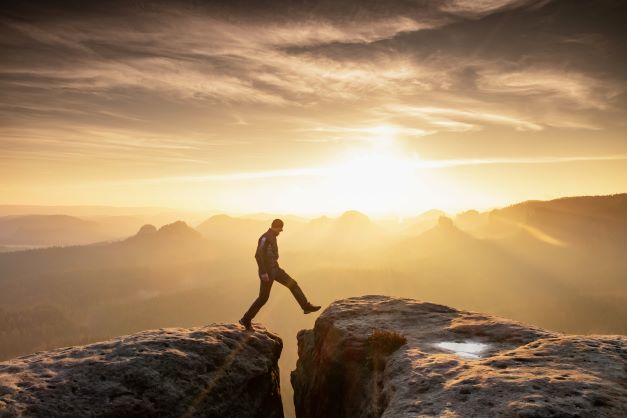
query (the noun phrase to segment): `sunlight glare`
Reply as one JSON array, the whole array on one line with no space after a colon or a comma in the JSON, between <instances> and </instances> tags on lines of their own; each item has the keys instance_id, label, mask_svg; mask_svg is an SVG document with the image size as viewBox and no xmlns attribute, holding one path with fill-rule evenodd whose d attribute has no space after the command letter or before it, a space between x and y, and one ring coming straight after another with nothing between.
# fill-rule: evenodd
<instances>
[{"instance_id":1,"label":"sunlight glare","mask_svg":"<svg viewBox=\"0 0 627 418\"><path fill-rule=\"evenodd\" d=\"M343 201L340 204L373 213L388 210L392 207L406 207L408 203L412 185L420 184L417 180L419 161L418 157L409 158L396 148L393 139L396 131L394 127L388 126L381 126L372 128L368 128L368 132L383 140L372 144L371 148L365 149L351 150L341 157L338 162L328 167L329 184L327 188L332 195Z\"/></svg>"}]
</instances>

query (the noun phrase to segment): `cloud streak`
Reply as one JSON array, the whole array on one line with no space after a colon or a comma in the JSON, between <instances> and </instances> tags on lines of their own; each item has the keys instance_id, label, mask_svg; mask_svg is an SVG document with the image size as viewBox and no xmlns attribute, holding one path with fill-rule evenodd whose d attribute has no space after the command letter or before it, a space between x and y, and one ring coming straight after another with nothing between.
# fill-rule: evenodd
<instances>
[{"instance_id":1,"label":"cloud streak","mask_svg":"<svg viewBox=\"0 0 627 418\"><path fill-rule=\"evenodd\" d=\"M185 176L175 176L135 179L127 181L99 183L101 185L123 185L134 184L139 185L175 183L235 182L242 181L259 180L271 178L328 177L334 178L341 174L344 170L342 163L334 165L314 167L273 170ZM414 170L431 169L443 169L462 166L495 165L544 164L550 164L589 161L627 161L627 154L622 155L580 156L544 156L528 158L502 158L476 159L408 160L398 159L398 165Z\"/></svg>"},{"instance_id":2,"label":"cloud streak","mask_svg":"<svg viewBox=\"0 0 627 418\"><path fill-rule=\"evenodd\" d=\"M481 124L502 125L509 126L521 131L538 131L543 129L541 125L514 116L483 111L449 108L433 107L421 107L395 104L391 104L383 107L382 111L394 115L408 116L425 122L435 127L456 132L460 132L480 129Z\"/></svg>"}]
</instances>

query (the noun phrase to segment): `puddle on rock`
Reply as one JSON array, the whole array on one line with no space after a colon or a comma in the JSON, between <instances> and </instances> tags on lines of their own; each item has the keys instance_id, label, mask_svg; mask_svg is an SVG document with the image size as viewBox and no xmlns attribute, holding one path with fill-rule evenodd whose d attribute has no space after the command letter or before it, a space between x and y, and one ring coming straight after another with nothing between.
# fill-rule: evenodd
<instances>
[{"instance_id":1,"label":"puddle on rock","mask_svg":"<svg viewBox=\"0 0 627 418\"><path fill-rule=\"evenodd\" d=\"M437 347L444 350L453 352L455 354L461 357L471 359L477 359L482 357L482 353L483 353L491 346L488 344L471 341L466 341L462 343L456 342L441 342L434 344Z\"/></svg>"}]
</instances>

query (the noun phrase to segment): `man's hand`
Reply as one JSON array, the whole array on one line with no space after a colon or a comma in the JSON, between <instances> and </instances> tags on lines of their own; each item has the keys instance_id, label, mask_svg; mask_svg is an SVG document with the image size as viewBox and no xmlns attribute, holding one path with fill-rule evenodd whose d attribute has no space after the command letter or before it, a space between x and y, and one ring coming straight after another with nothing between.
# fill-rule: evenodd
<instances>
[{"instance_id":1,"label":"man's hand","mask_svg":"<svg viewBox=\"0 0 627 418\"><path fill-rule=\"evenodd\" d=\"M269 278L268 273L262 273L261 276L261 280L263 280L265 282L269 282Z\"/></svg>"}]
</instances>

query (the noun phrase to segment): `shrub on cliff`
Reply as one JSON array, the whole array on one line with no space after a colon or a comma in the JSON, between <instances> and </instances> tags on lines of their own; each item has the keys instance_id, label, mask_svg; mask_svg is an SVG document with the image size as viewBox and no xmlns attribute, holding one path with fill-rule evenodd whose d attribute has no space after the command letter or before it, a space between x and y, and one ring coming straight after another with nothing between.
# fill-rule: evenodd
<instances>
[{"instance_id":1,"label":"shrub on cliff","mask_svg":"<svg viewBox=\"0 0 627 418\"><path fill-rule=\"evenodd\" d=\"M385 366L385 358L397 350L403 345L407 343L407 341L405 337L397 332L383 329L373 329L372 333L368 337L367 342L369 363L373 369L382 370Z\"/></svg>"}]
</instances>

